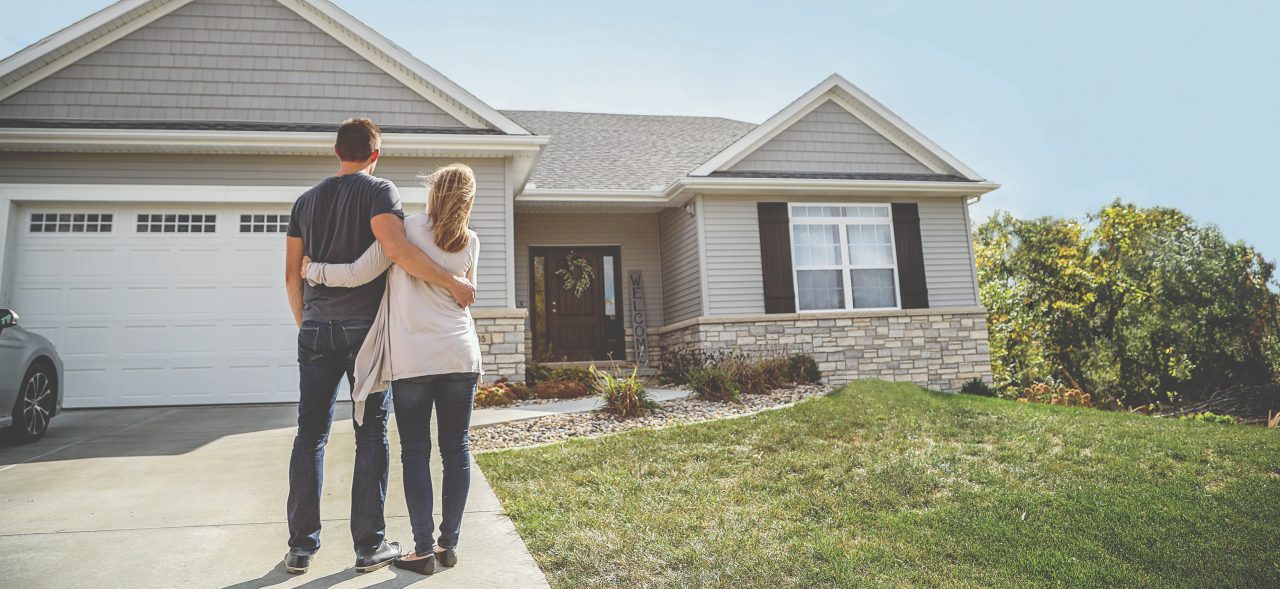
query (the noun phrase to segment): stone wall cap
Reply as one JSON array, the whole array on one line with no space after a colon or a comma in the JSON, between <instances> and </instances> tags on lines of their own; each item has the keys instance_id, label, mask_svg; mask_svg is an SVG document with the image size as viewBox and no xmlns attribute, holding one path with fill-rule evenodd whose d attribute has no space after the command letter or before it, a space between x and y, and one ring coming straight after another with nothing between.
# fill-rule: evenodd
<instances>
[{"instance_id":1,"label":"stone wall cap","mask_svg":"<svg viewBox=\"0 0 1280 589\"><path fill-rule=\"evenodd\" d=\"M473 308L471 312L474 319L518 318L523 319L527 317L528 313L527 309L482 308Z\"/></svg>"},{"instance_id":2,"label":"stone wall cap","mask_svg":"<svg viewBox=\"0 0 1280 589\"><path fill-rule=\"evenodd\" d=\"M662 334L697 325L740 323L757 323L803 321L826 319L918 316L937 315L986 314L986 308L979 306L954 307L865 311L854 310L810 312L779 314L751 314L712 316L702 316L651 329L649 333Z\"/></svg>"}]
</instances>

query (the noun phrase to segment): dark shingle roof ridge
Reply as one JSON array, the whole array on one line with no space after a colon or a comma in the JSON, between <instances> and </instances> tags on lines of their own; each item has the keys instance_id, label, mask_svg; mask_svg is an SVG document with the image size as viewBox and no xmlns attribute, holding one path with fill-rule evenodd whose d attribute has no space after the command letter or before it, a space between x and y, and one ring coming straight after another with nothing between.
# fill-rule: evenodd
<instances>
[{"instance_id":1,"label":"dark shingle roof ridge","mask_svg":"<svg viewBox=\"0 0 1280 589\"><path fill-rule=\"evenodd\" d=\"M593 111L538 109L499 109L500 113L537 114L556 114L625 117L646 118L689 119L716 120L745 125L757 126L758 123L749 122L722 116L694 115L659 114L621 113L617 113Z\"/></svg>"}]
</instances>

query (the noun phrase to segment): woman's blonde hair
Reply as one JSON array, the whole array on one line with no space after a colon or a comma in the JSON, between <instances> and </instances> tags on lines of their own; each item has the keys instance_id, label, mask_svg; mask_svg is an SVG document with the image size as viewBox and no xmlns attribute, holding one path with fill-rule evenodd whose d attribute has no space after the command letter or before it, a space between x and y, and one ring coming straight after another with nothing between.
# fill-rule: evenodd
<instances>
[{"instance_id":1,"label":"woman's blonde hair","mask_svg":"<svg viewBox=\"0 0 1280 589\"><path fill-rule=\"evenodd\" d=\"M434 243L446 252L455 253L464 249L469 243L468 225L473 205L476 185L473 170L465 164L456 163L440 168L425 178L430 189L428 212L434 227Z\"/></svg>"}]
</instances>

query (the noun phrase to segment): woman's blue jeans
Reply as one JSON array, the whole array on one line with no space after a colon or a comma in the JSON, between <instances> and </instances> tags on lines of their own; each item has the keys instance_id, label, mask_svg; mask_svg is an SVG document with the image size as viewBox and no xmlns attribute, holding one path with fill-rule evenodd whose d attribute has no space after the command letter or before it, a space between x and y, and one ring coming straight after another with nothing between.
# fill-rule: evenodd
<instances>
[{"instance_id":1,"label":"woman's blue jeans","mask_svg":"<svg viewBox=\"0 0 1280 589\"><path fill-rule=\"evenodd\" d=\"M453 373L397 380L392 383L394 412L401 443L401 451L405 495L413 532L416 553L429 555L434 549L433 490L430 471L430 424L433 405L437 413L438 433L437 437L443 465L442 517L439 529L439 546L446 548L456 548L470 481L469 423L478 377L477 373Z\"/></svg>"}]
</instances>

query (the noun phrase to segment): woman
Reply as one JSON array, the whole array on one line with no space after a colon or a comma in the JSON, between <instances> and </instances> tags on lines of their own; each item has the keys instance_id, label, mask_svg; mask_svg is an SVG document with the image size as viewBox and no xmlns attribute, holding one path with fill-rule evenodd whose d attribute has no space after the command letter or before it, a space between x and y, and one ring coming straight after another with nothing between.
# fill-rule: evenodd
<instances>
[{"instance_id":1,"label":"woman","mask_svg":"<svg viewBox=\"0 0 1280 589\"><path fill-rule=\"evenodd\" d=\"M415 552L396 561L393 566L425 574L433 573L437 563L451 568L456 562L456 547L469 486L469 421L478 379L482 371L479 344L469 310L458 306L447 290L417 279L393 265L376 243L352 264L327 264L304 261L303 276L314 283L347 288L368 282L390 267L381 307L356 360L356 380L353 396L357 421L363 416L363 401L369 394L392 386L394 409L401 439L404 486L415 543ZM427 215L415 215L404 220L407 239L446 269L475 283L479 248L477 236L468 227L475 191L474 173L467 165L452 163L428 177L430 192ZM438 411L438 443L443 463L442 517L438 543L433 541L432 486L429 468L431 412Z\"/></svg>"}]
</instances>

